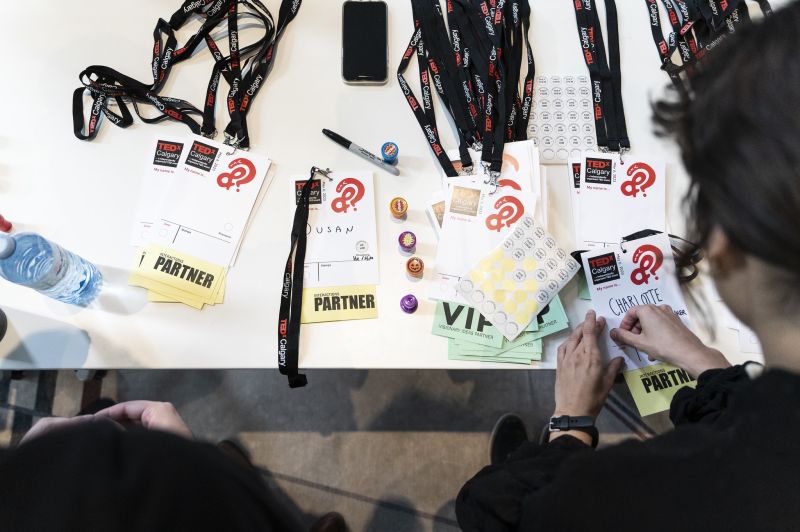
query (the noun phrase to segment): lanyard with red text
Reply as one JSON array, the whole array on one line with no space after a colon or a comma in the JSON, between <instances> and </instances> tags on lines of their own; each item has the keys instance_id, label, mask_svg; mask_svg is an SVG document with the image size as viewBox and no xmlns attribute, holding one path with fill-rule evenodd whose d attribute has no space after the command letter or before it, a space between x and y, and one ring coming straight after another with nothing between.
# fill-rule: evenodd
<instances>
[{"instance_id":1,"label":"lanyard with red text","mask_svg":"<svg viewBox=\"0 0 800 532\"><path fill-rule=\"evenodd\" d=\"M137 115L146 123L155 123L169 118L184 123L193 133L213 137L216 132L214 125L214 110L220 77L224 77L230 86L226 101L230 120L225 130L226 143L243 148L249 147L250 141L246 123L247 112L271 67L275 47L285 28L295 18L302 0L282 0L277 27L269 11L260 0L186 0L167 22L160 18L155 27L152 66L153 82L149 84L140 82L108 67L94 65L87 68L79 76L84 86L73 92L73 121L76 138L89 141L96 136L102 114L119 127L128 127L133 121L126 104L131 102ZM174 65L190 58L202 42L206 43L215 61L202 111L185 100L158 95ZM263 35L255 42L243 47L239 43L238 20L242 17L254 18L264 29ZM175 33L192 15L203 18L201 28L178 49ZM227 21L230 53L227 57L222 54L210 34L222 21ZM85 123L83 97L87 90L92 100L89 123ZM142 105L153 106L160 114L154 117L143 116L138 108ZM111 111L108 106L111 101L117 104L120 114ZM202 115L202 126L191 116Z\"/></svg>"},{"instance_id":2,"label":"lanyard with red text","mask_svg":"<svg viewBox=\"0 0 800 532\"><path fill-rule=\"evenodd\" d=\"M302 387L307 384L307 377L299 372L299 339L301 323L302 297L309 213L310 209L310 195L316 174L320 173L328 177L329 170L322 170L316 167L312 167L308 178L296 199L296 208L291 232L290 251L285 267L278 320L278 344L277 348L278 366L280 373L287 376L290 388Z\"/></svg>"},{"instance_id":3,"label":"lanyard with red text","mask_svg":"<svg viewBox=\"0 0 800 532\"><path fill-rule=\"evenodd\" d=\"M605 0L608 37L608 59L606 52L600 20L594 0L576 0L572 3L575 10L578 34L583 51L584 59L590 74L595 105L594 110L597 140L599 148L617 152L630 149L630 141L628 137L621 88L621 74L618 19L615 0Z\"/></svg>"}]
</instances>

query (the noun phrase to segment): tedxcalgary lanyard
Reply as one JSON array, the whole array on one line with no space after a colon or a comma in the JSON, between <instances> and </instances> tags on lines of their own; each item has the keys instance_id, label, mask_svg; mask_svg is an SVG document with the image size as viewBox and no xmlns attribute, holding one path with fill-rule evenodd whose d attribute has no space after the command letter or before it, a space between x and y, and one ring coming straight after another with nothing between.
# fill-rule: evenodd
<instances>
[{"instance_id":1,"label":"tedxcalgary lanyard","mask_svg":"<svg viewBox=\"0 0 800 532\"><path fill-rule=\"evenodd\" d=\"M485 117L481 160L495 182L499 175L502 165L502 158L505 141L522 140L527 138L527 123L532 99L533 81L535 67L528 37L530 8L526 0L483 0L481 11L486 13L484 23L489 40L490 48L487 75L485 106ZM522 46L525 42L528 68L523 88L526 106L519 95L519 79L521 71Z\"/></svg>"},{"instance_id":2,"label":"tedxcalgary lanyard","mask_svg":"<svg viewBox=\"0 0 800 532\"><path fill-rule=\"evenodd\" d=\"M459 139L459 152L463 169L472 168L472 161L467 148L478 140L475 134L477 126L470 112L465 93L456 89L455 82L457 78L456 57L447 36L446 27L437 1L435 7L432 0L412 0L412 11L415 23L415 29L398 68L397 75L400 86L431 148L447 176L452 177L459 175L442 146L436 122L431 85L435 88L456 126ZM415 51L418 59L419 74L422 93L422 103L417 99L402 73L408 68Z\"/></svg>"},{"instance_id":3,"label":"tedxcalgary lanyard","mask_svg":"<svg viewBox=\"0 0 800 532\"><path fill-rule=\"evenodd\" d=\"M573 5L575 10L578 33L585 60L591 79L594 98L594 112L598 146L602 149L618 152L630 149L630 142L628 138L622 98L618 19L615 0L605 0L608 37L608 60L606 56L606 51L599 17L594 0L574 0Z\"/></svg>"},{"instance_id":4,"label":"tedxcalgary lanyard","mask_svg":"<svg viewBox=\"0 0 800 532\"><path fill-rule=\"evenodd\" d=\"M693 2L686 0L660 0L668 16L672 31L665 37L661 24L658 0L644 0L649 11L652 36L660 57L663 70L668 73L676 88L685 92L687 88L680 75L685 73L690 76L698 61L702 59L708 51L714 48L740 25L750 21L749 9L743 0L730 0L724 4L715 0L700 0ZM772 15L772 10L768 0L758 0L758 4L765 16ZM673 59L677 50L681 62L676 64Z\"/></svg>"},{"instance_id":5,"label":"tedxcalgary lanyard","mask_svg":"<svg viewBox=\"0 0 800 532\"><path fill-rule=\"evenodd\" d=\"M312 166L309 177L302 189L298 198L291 234L290 252L285 267L278 322L278 365L280 373L287 376L290 388L304 387L307 383L307 377L298 371L299 357L299 338L301 323L302 296L307 237L307 229L310 205L310 196L314 179L317 173L328 173Z\"/></svg>"},{"instance_id":6,"label":"tedxcalgary lanyard","mask_svg":"<svg viewBox=\"0 0 800 532\"><path fill-rule=\"evenodd\" d=\"M101 114L120 127L127 127L134 121L126 105L129 101L142 121L149 123L170 119L182 122L194 133L215 137L214 114L220 77L224 77L230 86L226 101L230 121L225 130L226 143L246 149L250 143L246 121L247 112L270 70L276 46L286 27L295 18L302 0L282 0L277 26L273 20L272 15L260 0L185 0L168 22L160 18L155 27L152 63L153 82L149 84L140 82L108 67L94 65L85 69L79 76L83 86L73 92L73 124L76 137L83 140L91 140L97 135ZM202 42L206 43L215 61L202 111L187 101L158 94L175 64L190 58ZM264 29L264 34L255 43L242 47L239 42L238 21L240 17L254 18ZM203 26L178 49L175 33L193 14L203 18ZM222 21L227 21L230 54L224 57L210 34ZM87 90L92 100L89 122L85 123L83 97ZM154 117L142 116L139 105L154 106L161 113ZM117 104L119 115L107 107L112 99ZM193 116L202 116L202 125ZM247 11L240 11L241 6L247 7Z\"/></svg>"},{"instance_id":7,"label":"tedxcalgary lanyard","mask_svg":"<svg viewBox=\"0 0 800 532\"><path fill-rule=\"evenodd\" d=\"M412 0L415 29L398 68L398 80L408 103L446 175L451 176L459 175L443 148L436 122L432 99L432 85L452 117L457 129L462 170L470 171L473 165L468 146L479 150L485 166L499 173L504 141L525 139L531 104L535 67L528 37L530 9L527 0L447 0L447 27L438 0ZM403 75L416 51L422 94L421 103L416 97ZM523 41L527 51L528 70L521 99L518 85Z\"/></svg>"}]
</instances>

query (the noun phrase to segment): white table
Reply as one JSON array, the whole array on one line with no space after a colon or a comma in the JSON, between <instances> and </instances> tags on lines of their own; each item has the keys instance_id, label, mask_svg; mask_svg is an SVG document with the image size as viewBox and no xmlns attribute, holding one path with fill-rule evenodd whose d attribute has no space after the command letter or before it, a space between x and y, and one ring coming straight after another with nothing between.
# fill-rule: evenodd
<instances>
[{"instance_id":1,"label":"white table","mask_svg":"<svg viewBox=\"0 0 800 532\"><path fill-rule=\"evenodd\" d=\"M448 361L446 340L430 334L434 304L422 298L420 311L410 316L400 312L399 299L408 292L426 295L428 278L414 285L404 275L404 260L396 249L397 226L386 208L391 197L403 194L412 207L403 227L419 235L418 253L427 261L429 279L434 263L436 239L422 206L439 182L439 169L394 77L383 87L350 87L340 79L341 1L306 0L279 47L275 66L249 117L254 150L274 160L275 179L245 240L236 266L229 274L225 304L200 311L176 304L145 304L143 291L125 285L134 254L128 240L139 192L144 153L152 135L189 132L175 122L153 126L137 123L124 132L106 121L96 141L81 142L72 135L71 96L80 70L91 64L108 65L141 80L150 80L151 32L158 17L168 18L178 1L145 0L119 7L97 0L87 0L71 6L49 2L14 2L6 7L6 23L1 40L9 71L0 88L0 210L20 230L37 231L101 266L108 286L97 308L77 309L48 299L32 291L0 280L0 305L9 315L10 331L0 345L0 369L39 368L276 368L276 323L283 266L286 259L292 214L291 177L306 174L311 165L373 170L376 174L381 277L378 320L308 325L302 329L300 366L310 368L510 368L514 365ZM652 136L649 104L669 81L660 70L643 1L619 1L624 94L629 133L636 151L663 158L669 163L668 208L672 229L681 231L681 197L686 181L673 146ZM539 74L584 73L570 0L533 0L531 36ZM399 144L402 176L395 178L353 156L320 135L326 126L373 150L390 138ZM163 93L201 103L212 64L206 50L175 68ZM566 168L548 167L549 226L565 247L573 246ZM389 0L390 70L394 72L413 28L409 1ZM735 362L754 357L737 352L735 332L718 326L717 343ZM577 300L574 283L561 293L573 324L580 320L589 304ZM532 367L553 367L553 354L563 334L547 339L545 361ZM447 148L456 147L452 133L442 135ZM277 17L278 1L266 2ZM217 115L220 125L225 115L220 104Z\"/></svg>"}]
</instances>

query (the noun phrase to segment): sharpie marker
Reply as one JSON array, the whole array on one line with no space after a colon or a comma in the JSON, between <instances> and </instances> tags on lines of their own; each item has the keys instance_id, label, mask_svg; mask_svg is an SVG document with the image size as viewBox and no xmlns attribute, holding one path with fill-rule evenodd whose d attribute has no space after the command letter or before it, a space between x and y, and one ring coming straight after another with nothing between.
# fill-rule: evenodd
<instances>
[{"instance_id":1,"label":"sharpie marker","mask_svg":"<svg viewBox=\"0 0 800 532\"><path fill-rule=\"evenodd\" d=\"M363 148L332 131L327 129L323 129L322 133L345 148L378 166L390 173L397 176L400 174L399 170L395 167L389 164L385 163L382 159Z\"/></svg>"}]
</instances>

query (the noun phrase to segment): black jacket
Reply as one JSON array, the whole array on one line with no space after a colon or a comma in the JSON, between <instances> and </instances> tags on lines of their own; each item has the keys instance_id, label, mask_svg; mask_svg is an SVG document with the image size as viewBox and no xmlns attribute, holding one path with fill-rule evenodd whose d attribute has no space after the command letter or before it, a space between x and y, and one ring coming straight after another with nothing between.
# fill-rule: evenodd
<instances>
[{"instance_id":1,"label":"black jacket","mask_svg":"<svg viewBox=\"0 0 800 532\"><path fill-rule=\"evenodd\" d=\"M139 429L121 430L115 423L99 421L57 430L37 437L0 457L0 532L239 532L287 532L303 530L281 500L270 493L257 471L235 462L211 444L192 441L164 432Z\"/></svg>"},{"instance_id":2,"label":"black jacket","mask_svg":"<svg viewBox=\"0 0 800 532\"><path fill-rule=\"evenodd\" d=\"M456 504L457 518L464 531L612 531L633 530L647 532L705 531L800 531L800 375L773 369L752 382L741 365L723 370L710 370L699 376L697 389L682 388L673 400L670 415L677 429L645 442L632 441L597 451L568 435L545 445L525 444L505 463L484 468L461 489Z\"/></svg>"}]
</instances>

